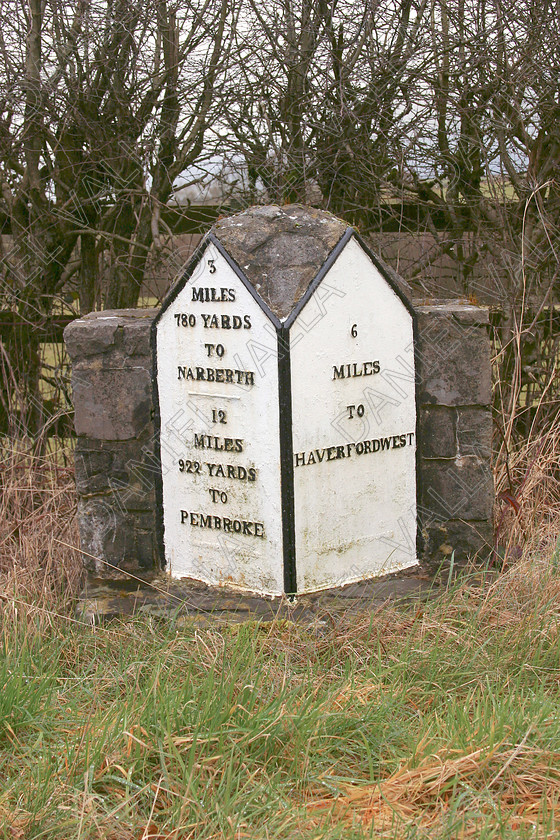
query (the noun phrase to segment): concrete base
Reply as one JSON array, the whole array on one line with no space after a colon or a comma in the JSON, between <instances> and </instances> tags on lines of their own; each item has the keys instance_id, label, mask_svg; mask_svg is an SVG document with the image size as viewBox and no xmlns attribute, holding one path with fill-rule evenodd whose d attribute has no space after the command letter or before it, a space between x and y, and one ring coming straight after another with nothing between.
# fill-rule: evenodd
<instances>
[{"instance_id":1,"label":"concrete base","mask_svg":"<svg viewBox=\"0 0 560 840\"><path fill-rule=\"evenodd\" d=\"M147 615L169 619L174 617L180 624L213 625L217 623L237 623L253 620L268 622L286 620L317 628L328 627L344 616L370 613L388 602L405 603L429 599L443 592L442 586L416 569L405 576L392 575L299 597L291 601L284 597L267 597L254 593L244 593L224 587L216 588L194 580L177 580L163 574L145 582L138 579L125 582L88 577L78 605L78 616L93 626L113 619Z\"/></svg>"}]
</instances>

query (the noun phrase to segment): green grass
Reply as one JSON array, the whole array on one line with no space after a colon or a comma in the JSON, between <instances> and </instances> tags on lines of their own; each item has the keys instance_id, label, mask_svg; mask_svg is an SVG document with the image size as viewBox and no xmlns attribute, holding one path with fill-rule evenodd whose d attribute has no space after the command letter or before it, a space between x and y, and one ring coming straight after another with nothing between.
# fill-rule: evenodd
<instances>
[{"instance_id":1,"label":"green grass","mask_svg":"<svg viewBox=\"0 0 560 840\"><path fill-rule=\"evenodd\" d=\"M435 604L398 609L388 607L360 618L343 618L329 630L317 632L287 623L197 627L146 618L93 629L40 613L4 596L0 662L0 837L132 840L143 838L279 838L446 837L552 837L557 832L560 794L560 640L560 581L546 560L531 559L483 590L462 585Z\"/></svg>"}]
</instances>

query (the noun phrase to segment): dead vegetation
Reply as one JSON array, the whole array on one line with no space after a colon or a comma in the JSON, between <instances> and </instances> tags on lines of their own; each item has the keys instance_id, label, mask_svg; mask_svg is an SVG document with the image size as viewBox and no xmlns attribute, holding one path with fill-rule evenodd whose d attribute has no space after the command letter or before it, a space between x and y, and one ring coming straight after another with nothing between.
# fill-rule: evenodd
<instances>
[{"instance_id":1,"label":"dead vegetation","mask_svg":"<svg viewBox=\"0 0 560 840\"><path fill-rule=\"evenodd\" d=\"M78 552L61 546L57 540L63 539L78 546L76 520L76 497L71 450L58 449L49 454L37 455L20 441L5 438L1 441L0 458L0 597L13 603L30 604L46 610L71 609L82 574L81 563Z\"/></svg>"}]
</instances>

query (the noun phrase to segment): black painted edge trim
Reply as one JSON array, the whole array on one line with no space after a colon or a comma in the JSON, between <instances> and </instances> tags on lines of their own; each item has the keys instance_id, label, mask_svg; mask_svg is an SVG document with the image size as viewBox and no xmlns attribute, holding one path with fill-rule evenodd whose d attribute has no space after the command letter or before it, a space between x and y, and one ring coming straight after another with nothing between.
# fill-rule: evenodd
<instances>
[{"instance_id":1,"label":"black painted edge trim","mask_svg":"<svg viewBox=\"0 0 560 840\"><path fill-rule=\"evenodd\" d=\"M361 247L373 263L383 277L404 305L414 320L416 317L416 311L412 303L392 277L386 266L380 260L371 250L363 240L359 234L354 230L353 235Z\"/></svg>"},{"instance_id":2,"label":"black painted edge trim","mask_svg":"<svg viewBox=\"0 0 560 840\"><path fill-rule=\"evenodd\" d=\"M393 278L387 268L365 243L355 229L349 226L330 253L317 274L308 287L304 295L296 305L284 322L285 327L291 327L298 316L310 299L351 238L355 239L388 284L408 310L411 315L415 318L415 310L411 302Z\"/></svg>"},{"instance_id":3,"label":"black painted edge trim","mask_svg":"<svg viewBox=\"0 0 560 840\"><path fill-rule=\"evenodd\" d=\"M182 274L169 291L162 301L159 311L153 322L152 329L155 332L157 324L165 312L177 297L193 274L204 252L208 246L209 234L207 234L195 249Z\"/></svg>"},{"instance_id":4,"label":"black painted edge trim","mask_svg":"<svg viewBox=\"0 0 560 840\"><path fill-rule=\"evenodd\" d=\"M214 245L241 281L256 302L277 329L282 326L280 319L273 313L255 289L241 268L228 252L214 233L210 231L198 245L187 265L183 273L165 297L161 305L160 310L154 320L152 329L154 329L164 313L174 301L192 276L196 268L200 263L203 254L210 244Z\"/></svg>"},{"instance_id":5,"label":"black painted edge trim","mask_svg":"<svg viewBox=\"0 0 560 840\"><path fill-rule=\"evenodd\" d=\"M416 446L415 455L416 477L416 557L418 564L422 564L423 547L422 525L421 518L422 486L422 472L421 449L420 435L421 423L420 413L421 361L418 320L416 311L412 309L412 320L414 351L415 400L416 404Z\"/></svg>"},{"instance_id":6,"label":"black painted edge trim","mask_svg":"<svg viewBox=\"0 0 560 840\"><path fill-rule=\"evenodd\" d=\"M284 590L289 596L297 593L296 545L295 532L295 499L293 453L292 393L291 385L290 331L288 327L282 327L277 330L278 344L278 377L279 411L280 464L282 522L283 550Z\"/></svg>"}]
</instances>

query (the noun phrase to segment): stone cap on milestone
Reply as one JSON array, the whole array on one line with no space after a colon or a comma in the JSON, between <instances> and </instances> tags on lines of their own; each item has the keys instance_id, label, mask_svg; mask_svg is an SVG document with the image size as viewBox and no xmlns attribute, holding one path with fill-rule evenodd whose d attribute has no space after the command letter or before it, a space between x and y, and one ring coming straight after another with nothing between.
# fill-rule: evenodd
<instances>
[{"instance_id":1,"label":"stone cap on milestone","mask_svg":"<svg viewBox=\"0 0 560 840\"><path fill-rule=\"evenodd\" d=\"M212 232L237 264L260 297L280 320L287 318L304 295L329 255L350 228L346 223L328 212L297 204L282 206L273 205L252 207L236 215L220 220L214 225ZM380 264L404 296L410 297L410 287L393 271L385 265Z\"/></svg>"}]
</instances>

